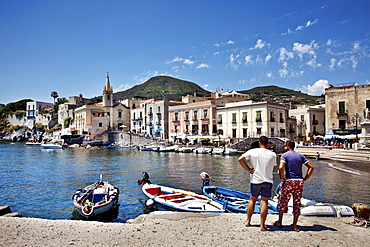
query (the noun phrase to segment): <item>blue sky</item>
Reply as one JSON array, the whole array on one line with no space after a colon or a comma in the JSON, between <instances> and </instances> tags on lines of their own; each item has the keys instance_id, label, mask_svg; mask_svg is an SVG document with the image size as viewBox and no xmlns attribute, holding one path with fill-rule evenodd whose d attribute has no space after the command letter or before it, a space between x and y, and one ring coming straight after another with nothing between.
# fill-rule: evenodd
<instances>
[{"instance_id":1,"label":"blue sky","mask_svg":"<svg viewBox=\"0 0 370 247\"><path fill-rule=\"evenodd\" d=\"M20 0L0 2L0 103L14 102L24 98L52 102L51 92L56 90L61 98L81 94L85 97L100 96L108 71L114 91L122 91L144 82L153 76L166 75L193 82L210 91L218 89L231 90L245 90L260 86L275 85L316 95L324 93L324 88L330 84L335 86L370 83L370 0L351 1L347 0L276 1L222 0L165 0L131 1L111 0L107 1L95 0L64 1Z\"/></svg>"}]
</instances>

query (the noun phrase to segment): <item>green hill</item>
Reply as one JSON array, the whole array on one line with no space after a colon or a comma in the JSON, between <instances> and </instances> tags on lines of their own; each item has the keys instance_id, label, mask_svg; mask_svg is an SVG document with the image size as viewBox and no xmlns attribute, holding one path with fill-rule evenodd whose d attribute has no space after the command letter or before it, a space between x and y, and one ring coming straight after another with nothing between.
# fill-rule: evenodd
<instances>
[{"instance_id":1,"label":"green hill","mask_svg":"<svg viewBox=\"0 0 370 247\"><path fill-rule=\"evenodd\" d=\"M283 88L276 86L264 86L260 87L256 87L248 90L240 91L238 92L245 94L249 94L251 99L256 100L261 100L265 101L281 103L302 104L310 104L314 105L317 104L324 103L324 95L320 96L314 96L303 93L299 91L295 91L290 89Z\"/></svg>"},{"instance_id":2,"label":"green hill","mask_svg":"<svg viewBox=\"0 0 370 247\"><path fill-rule=\"evenodd\" d=\"M187 95L196 93L197 96L204 96L211 93L209 91L205 90L196 84L188 81L182 80L167 76L156 76L143 83L144 84L137 85L127 90L115 93L114 94L114 100L130 99L137 96L159 99L163 99L181 101L182 97Z\"/></svg>"}]
</instances>

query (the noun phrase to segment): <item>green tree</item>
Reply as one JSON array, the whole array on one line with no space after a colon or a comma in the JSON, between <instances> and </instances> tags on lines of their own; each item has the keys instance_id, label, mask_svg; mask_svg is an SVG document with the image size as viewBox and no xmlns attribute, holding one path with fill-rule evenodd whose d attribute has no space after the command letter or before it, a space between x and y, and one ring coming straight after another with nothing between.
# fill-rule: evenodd
<instances>
[{"instance_id":1,"label":"green tree","mask_svg":"<svg viewBox=\"0 0 370 247\"><path fill-rule=\"evenodd\" d=\"M54 105L55 103L56 98L60 97L59 96L57 92L56 91L52 91L51 93L51 97L54 98Z\"/></svg>"}]
</instances>

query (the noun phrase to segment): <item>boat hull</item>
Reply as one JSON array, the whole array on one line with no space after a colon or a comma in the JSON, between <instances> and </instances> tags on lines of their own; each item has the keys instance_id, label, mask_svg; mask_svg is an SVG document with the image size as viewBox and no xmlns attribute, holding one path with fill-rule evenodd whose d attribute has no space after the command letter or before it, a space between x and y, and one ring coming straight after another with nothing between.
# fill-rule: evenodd
<instances>
[{"instance_id":1,"label":"boat hull","mask_svg":"<svg viewBox=\"0 0 370 247\"><path fill-rule=\"evenodd\" d=\"M251 196L247 193L234 190L220 187L212 186L203 186L203 194L209 198L210 198L217 202L225 205L227 211L237 213L247 213L248 203ZM261 206L260 205L260 199L258 199L255 206L254 213L260 213ZM276 214L279 212L273 208L269 204L268 214Z\"/></svg>"},{"instance_id":2,"label":"boat hull","mask_svg":"<svg viewBox=\"0 0 370 247\"><path fill-rule=\"evenodd\" d=\"M197 194L193 192L177 189L155 184L150 184L146 183L142 185L142 190L145 195L161 206L171 210L187 212L221 213L225 212L223 205L216 202L202 195Z\"/></svg>"}]
</instances>

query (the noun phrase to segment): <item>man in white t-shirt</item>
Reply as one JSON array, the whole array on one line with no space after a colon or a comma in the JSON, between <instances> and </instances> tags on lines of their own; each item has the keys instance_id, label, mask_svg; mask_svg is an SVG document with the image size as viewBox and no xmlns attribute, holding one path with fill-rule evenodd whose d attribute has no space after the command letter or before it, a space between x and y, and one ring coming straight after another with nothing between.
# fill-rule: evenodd
<instances>
[{"instance_id":1,"label":"man in white t-shirt","mask_svg":"<svg viewBox=\"0 0 370 247\"><path fill-rule=\"evenodd\" d=\"M258 197L261 195L261 199L260 224L260 230L267 230L265 223L268 211L268 200L271 196L271 192L273 181L273 169L276 164L276 154L268 149L268 138L265 136L261 136L259 139L259 148L250 149L245 153L238 159L240 165L250 173L250 199L248 204L247 213L247 218L245 222L246 227L251 225L251 219L254 212L255 205ZM246 163L249 161L250 166Z\"/></svg>"}]
</instances>

